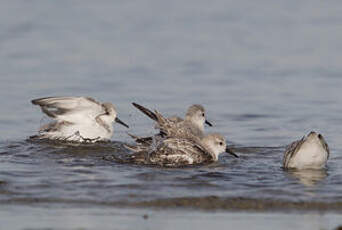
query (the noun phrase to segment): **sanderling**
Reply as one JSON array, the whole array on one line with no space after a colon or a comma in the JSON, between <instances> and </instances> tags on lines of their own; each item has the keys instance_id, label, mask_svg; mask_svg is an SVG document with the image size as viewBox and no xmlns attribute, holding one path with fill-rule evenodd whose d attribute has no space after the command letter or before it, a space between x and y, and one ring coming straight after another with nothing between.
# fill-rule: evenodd
<instances>
[{"instance_id":1,"label":"sanderling","mask_svg":"<svg viewBox=\"0 0 342 230\"><path fill-rule=\"evenodd\" d=\"M212 124L206 120L205 115L205 110L203 106L195 104L189 107L184 120L182 118L175 116L168 118L163 117L158 111L153 112L146 108L136 103L131 103L141 111L152 119L157 122L156 128L160 130L162 135L165 135L169 137L183 137L187 138L188 134L194 135L199 137L203 137L204 129L204 125L205 123L212 127Z\"/></svg>"},{"instance_id":2,"label":"sanderling","mask_svg":"<svg viewBox=\"0 0 342 230\"><path fill-rule=\"evenodd\" d=\"M117 113L113 104L109 103L100 103L89 97L47 97L32 100L33 105L39 105L44 113L55 120L55 121L42 126L39 130L39 135L33 136L31 137L35 139L47 139L82 142L92 142L109 140L112 136L114 131L112 124L113 122L117 122L128 128L128 126L117 117Z\"/></svg>"},{"instance_id":3,"label":"sanderling","mask_svg":"<svg viewBox=\"0 0 342 230\"><path fill-rule=\"evenodd\" d=\"M322 135L312 131L306 136L301 139L294 142L289 145L284 154L283 163L284 168L308 169L310 168L315 169L324 167L328 159L330 154L328 145Z\"/></svg>"},{"instance_id":4,"label":"sanderling","mask_svg":"<svg viewBox=\"0 0 342 230\"><path fill-rule=\"evenodd\" d=\"M162 166L168 166L175 167L180 166L200 164L213 162L218 160L219 153L227 152L238 158L238 156L229 149L227 148L225 138L219 134L209 134L201 138L194 136L187 138L171 137L163 139L159 139L155 145L145 145L141 142L136 146L125 146L130 150L136 152L130 155L130 160L139 164L154 164Z\"/></svg>"}]
</instances>

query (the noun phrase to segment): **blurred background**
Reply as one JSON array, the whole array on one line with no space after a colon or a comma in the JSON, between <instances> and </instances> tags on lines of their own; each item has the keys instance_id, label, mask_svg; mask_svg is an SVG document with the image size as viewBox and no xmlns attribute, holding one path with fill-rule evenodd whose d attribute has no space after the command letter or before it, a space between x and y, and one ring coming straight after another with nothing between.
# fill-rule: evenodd
<instances>
[{"instance_id":1,"label":"blurred background","mask_svg":"<svg viewBox=\"0 0 342 230\"><path fill-rule=\"evenodd\" d=\"M341 84L342 18L340 1L269 0L253 1L179 1L163 2L151 0L141 1L64 1L26 0L18 1L2 0L0 11L0 101L1 111L0 118L1 138L7 140L24 138L37 131L42 116L39 109L30 104L30 99L47 96L82 95L91 96L101 101L110 101L116 105L122 120L132 123L132 128L138 133L144 132L148 119L136 112L130 103L135 101L166 114L183 114L188 106L194 103L201 103L208 109L208 118L216 124L215 131L223 132L234 142L248 144L286 144L292 138L301 136L312 129L320 130L337 145L342 135L338 133L342 110ZM118 138L127 138L125 134Z\"/></svg>"}]
</instances>

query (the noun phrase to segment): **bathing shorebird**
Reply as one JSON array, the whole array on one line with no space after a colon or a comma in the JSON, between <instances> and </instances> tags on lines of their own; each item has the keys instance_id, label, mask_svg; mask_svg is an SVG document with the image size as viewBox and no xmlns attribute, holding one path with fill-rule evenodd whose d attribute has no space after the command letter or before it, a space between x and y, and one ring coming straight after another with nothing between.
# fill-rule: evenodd
<instances>
[{"instance_id":1,"label":"bathing shorebird","mask_svg":"<svg viewBox=\"0 0 342 230\"><path fill-rule=\"evenodd\" d=\"M305 136L300 140L294 142L289 145L284 154L283 163L283 167L287 169L288 168L303 169L316 169L323 168L326 164L330 153L328 145L322 135L315 132L311 132L306 136Z\"/></svg>"},{"instance_id":2,"label":"bathing shorebird","mask_svg":"<svg viewBox=\"0 0 342 230\"><path fill-rule=\"evenodd\" d=\"M162 136L175 137L183 137L187 138L188 135L194 135L199 137L203 137L204 133L204 124L209 124L207 125L212 126L212 124L206 120L204 107L201 105L193 105L189 107L186 114L185 119L175 116L168 118L163 117L158 111L153 112L146 108L136 103L131 103L141 111L152 119L157 122L156 128L160 130L160 134L158 134ZM142 141L150 140L152 137L147 137Z\"/></svg>"},{"instance_id":3,"label":"bathing shorebird","mask_svg":"<svg viewBox=\"0 0 342 230\"><path fill-rule=\"evenodd\" d=\"M109 103L100 103L89 97L47 97L32 100L33 105L39 105L44 113L55 120L55 121L42 126L39 130L39 135L33 136L31 137L35 139L46 139L70 141L83 142L92 142L109 140L112 136L114 132L112 124L113 122L117 122L128 128L128 126L117 117L117 113L113 104Z\"/></svg>"},{"instance_id":4,"label":"bathing shorebird","mask_svg":"<svg viewBox=\"0 0 342 230\"><path fill-rule=\"evenodd\" d=\"M132 162L140 164L154 164L162 166L169 166L173 167L200 164L213 162L218 160L219 153L227 152L237 157L239 157L232 152L227 147L225 138L219 134L209 134L201 138L194 136L186 138L172 137L158 140L157 143L150 145L149 144L145 145L141 143L136 146L125 146L135 152L129 157Z\"/></svg>"}]
</instances>

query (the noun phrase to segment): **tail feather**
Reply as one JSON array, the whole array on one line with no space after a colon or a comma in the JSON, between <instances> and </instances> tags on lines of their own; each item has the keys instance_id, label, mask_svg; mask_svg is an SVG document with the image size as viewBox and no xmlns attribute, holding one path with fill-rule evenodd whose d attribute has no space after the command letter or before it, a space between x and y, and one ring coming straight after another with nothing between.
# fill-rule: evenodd
<instances>
[{"instance_id":1,"label":"tail feather","mask_svg":"<svg viewBox=\"0 0 342 230\"><path fill-rule=\"evenodd\" d=\"M155 111L155 114L157 118L157 120L159 127L161 136L170 136L171 134L172 127L175 125L174 122L171 121L166 118L161 114L157 111Z\"/></svg>"},{"instance_id":2,"label":"tail feather","mask_svg":"<svg viewBox=\"0 0 342 230\"><path fill-rule=\"evenodd\" d=\"M154 113L150 110L145 107L142 106L138 104L133 102L132 105L138 109L153 120L156 121L158 121L158 119L155 113Z\"/></svg>"}]
</instances>

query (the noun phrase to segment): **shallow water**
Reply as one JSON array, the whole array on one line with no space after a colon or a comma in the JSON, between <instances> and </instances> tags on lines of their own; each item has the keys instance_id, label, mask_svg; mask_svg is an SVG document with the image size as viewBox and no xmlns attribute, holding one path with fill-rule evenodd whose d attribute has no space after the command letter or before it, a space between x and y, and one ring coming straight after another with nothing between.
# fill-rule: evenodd
<instances>
[{"instance_id":1,"label":"shallow water","mask_svg":"<svg viewBox=\"0 0 342 230\"><path fill-rule=\"evenodd\" d=\"M330 209L342 211L341 195L340 175L337 158L331 158L328 170L286 171L282 170L280 163L284 147L274 148L236 147L235 151L241 156L237 159L227 156L221 157L219 162L204 166L177 168L164 168L121 163L114 160L112 155L119 159L125 157L128 153L119 142L113 143L70 145L66 144L25 141L7 143L0 154L2 166L0 190L2 203L67 203L116 206L149 206L174 207L173 203L178 202L177 206L184 207L193 207L194 203L201 202L195 207L206 209L230 209L229 205L223 206L227 202L233 202L236 197L241 204L237 209L252 209L257 201L266 211L272 208L281 209L287 208L283 203L276 203L268 204L267 200L280 201L290 204L297 202L305 202L307 209L319 210L319 207L311 207L309 202L318 202L322 205L327 206L331 203L335 203L336 207ZM194 201L186 200L194 197Z\"/></svg>"},{"instance_id":2,"label":"shallow water","mask_svg":"<svg viewBox=\"0 0 342 230\"><path fill-rule=\"evenodd\" d=\"M167 230L178 229L184 229L184 227L191 227L195 229L221 229L228 226L237 229L246 229L253 225L253 229L260 230L265 229L265 221L268 228L284 230L289 228L306 230L319 229L323 230L334 229L340 224L340 216L336 214L330 214L308 213L301 215L290 213L285 214L281 213L258 213L238 212L234 213L218 212L200 212L194 211L190 212L185 210L169 211L158 210L134 209L96 208L97 207L83 208L66 208L58 206L53 209L49 209L42 207L35 207L19 206L20 210L13 209L13 206L2 206L0 214L3 218L0 224L0 227L9 226L14 230L21 229L53 229L53 225L60 229L125 229L136 229L138 225L140 229L163 229ZM16 211L17 215L21 216L21 221L18 221L17 216L13 216L13 211ZM42 216L42 211L46 214Z\"/></svg>"},{"instance_id":3,"label":"shallow water","mask_svg":"<svg viewBox=\"0 0 342 230\"><path fill-rule=\"evenodd\" d=\"M282 211L325 212L329 219L338 216L342 209L342 165L341 131L342 97L341 93L342 77L341 57L342 41L340 1L288 1L270 2L266 0L256 2L246 1L214 1L209 4L204 1L173 1L168 3L156 1L38 1L4 1L0 11L0 109L0 198L1 207L0 220L24 208L30 209L37 204L42 205L36 211L42 215L46 210L58 210L58 205L76 208L84 207L98 209L106 208L101 213L107 215L117 207L134 208L158 209L177 208L183 210L224 210L233 218L233 211L278 211L280 216ZM41 96L81 95L91 96L101 101L110 101L116 105L120 119L130 125L129 132L139 135L151 135L153 123L129 103L136 102L167 115L183 115L187 107L195 102L203 104L214 127L207 127L207 131L223 133L240 156L238 160L222 154L219 162L206 166L171 169L123 164L106 160L108 156L124 156L123 143L131 142L124 127L115 124L115 134L110 144L72 146L53 143L38 143L26 141L27 137L36 133L39 126L48 121L36 106L30 105L30 100ZM282 154L286 145L311 131L322 132L330 147L331 153L327 169L322 171L286 172L281 169ZM27 225L21 226L29 228L34 216L26 213ZM91 211L88 218L96 216ZM292 220L292 215L283 217ZM334 227L328 224L324 228Z\"/></svg>"}]
</instances>

